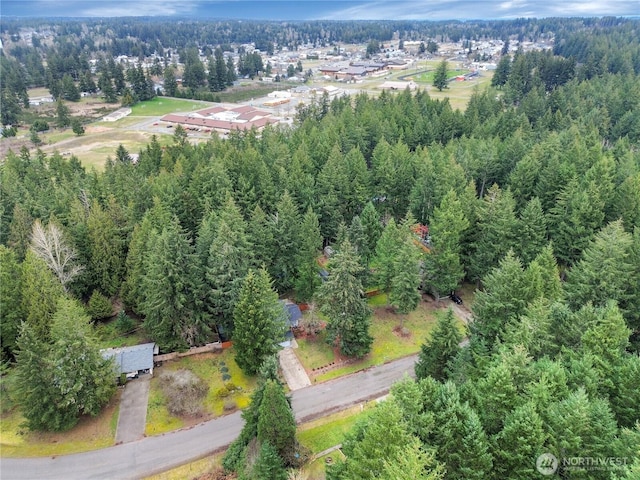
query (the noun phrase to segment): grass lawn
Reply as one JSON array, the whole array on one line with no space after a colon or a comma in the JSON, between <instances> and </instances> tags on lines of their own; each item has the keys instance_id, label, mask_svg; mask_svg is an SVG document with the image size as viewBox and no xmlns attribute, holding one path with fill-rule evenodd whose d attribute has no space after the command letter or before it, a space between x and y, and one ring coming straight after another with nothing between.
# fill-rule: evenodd
<instances>
[{"instance_id":1,"label":"grass lawn","mask_svg":"<svg viewBox=\"0 0 640 480\"><path fill-rule=\"evenodd\" d=\"M314 340L303 338L297 340L299 347L295 352L314 382L322 382L361 370L376 365L380 365L390 361L396 359L419 352L421 345L425 340L436 323L436 313L445 309L445 303L438 307L431 301L422 301L416 310L407 315L399 315L389 310L386 306L386 296L383 294L369 299L370 305L374 305L374 313L371 324L370 332L374 339L371 352L362 359L320 374L314 377L312 370L335 361L333 349L325 341L323 332ZM409 335L403 336L396 332L402 322Z\"/></svg>"},{"instance_id":2,"label":"grass lawn","mask_svg":"<svg viewBox=\"0 0 640 480\"><path fill-rule=\"evenodd\" d=\"M115 319L108 322L96 322L95 327L95 331L99 348L114 348L137 345L142 343L146 343L149 339L143 331L141 327L136 328L136 330L125 335L118 331Z\"/></svg>"},{"instance_id":3,"label":"grass lawn","mask_svg":"<svg viewBox=\"0 0 640 480\"><path fill-rule=\"evenodd\" d=\"M298 439L300 443L309 449L312 454L316 454L343 442L344 436L353 426L362 413L370 409L376 402L372 402L362 406L358 405L348 409L304 424L299 426L297 432Z\"/></svg>"},{"instance_id":4,"label":"grass lawn","mask_svg":"<svg viewBox=\"0 0 640 480\"><path fill-rule=\"evenodd\" d=\"M160 116L171 113L182 112L189 112L195 110L199 110L211 105L211 103L206 102L168 97L156 97L151 100L138 103L132 107L132 116Z\"/></svg>"},{"instance_id":5,"label":"grass lawn","mask_svg":"<svg viewBox=\"0 0 640 480\"><path fill-rule=\"evenodd\" d=\"M204 458L175 468L165 472L145 478L145 480L172 480L195 479L200 477L221 467L224 453L219 453Z\"/></svg>"},{"instance_id":6,"label":"grass lawn","mask_svg":"<svg viewBox=\"0 0 640 480\"><path fill-rule=\"evenodd\" d=\"M25 457L58 455L75 453L99 449L113 445L114 441L118 415L121 390L117 390L110 402L96 417L82 417L76 426L67 432L32 432L20 425L25 421L17 407L13 409L0 417L0 448L2 457Z\"/></svg>"},{"instance_id":7,"label":"grass lawn","mask_svg":"<svg viewBox=\"0 0 640 480\"><path fill-rule=\"evenodd\" d=\"M247 407L250 401L250 396L257 383L257 377L247 377L235 363L233 347L220 353L210 353L191 356L168 362L154 370L154 377L151 381L151 387L145 434L154 435L179 428L195 421L201 421L225 414L225 408L242 409ZM203 403L205 417L196 419L174 417L168 412L164 395L161 390L159 377L163 371L173 370L188 369L208 383L209 391ZM224 386L234 385L236 390L226 396L221 396L220 391L224 392ZM230 378L223 380L223 374L227 374Z\"/></svg>"}]
</instances>

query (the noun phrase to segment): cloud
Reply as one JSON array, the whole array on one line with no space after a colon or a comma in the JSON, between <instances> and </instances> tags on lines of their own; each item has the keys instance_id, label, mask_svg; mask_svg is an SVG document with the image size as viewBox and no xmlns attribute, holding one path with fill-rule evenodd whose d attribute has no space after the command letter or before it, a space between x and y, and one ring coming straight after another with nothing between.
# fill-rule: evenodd
<instances>
[{"instance_id":1,"label":"cloud","mask_svg":"<svg viewBox=\"0 0 640 480\"><path fill-rule=\"evenodd\" d=\"M401 0L399 1L385 1L359 2L350 7L328 11L317 16L317 19L348 20L376 20L393 19L402 20L501 19L524 17L587 16L631 16L640 14L639 4L637 0L558 1L554 0L508 0L504 1L436 0L425 1L417 0ZM332 2L324 2L328 5Z\"/></svg>"},{"instance_id":2,"label":"cloud","mask_svg":"<svg viewBox=\"0 0 640 480\"><path fill-rule=\"evenodd\" d=\"M98 17L144 16L164 16L189 15L198 10L200 2L196 1L182 0L139 0L128 2L89 2L88 9L86 1L78 10L81 16Z\"/></svg>"}]
</instances>

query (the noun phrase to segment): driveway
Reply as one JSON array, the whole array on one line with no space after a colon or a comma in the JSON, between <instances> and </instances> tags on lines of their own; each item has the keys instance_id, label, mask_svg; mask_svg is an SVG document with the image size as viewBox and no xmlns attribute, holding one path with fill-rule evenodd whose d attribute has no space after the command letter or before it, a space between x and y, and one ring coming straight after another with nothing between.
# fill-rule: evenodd
<instances>
[{"instance_id":1,"label":"driveway","mask_svg":"<svg viewBox=\"0 0 640 480\"><path fill-rule=\"evenodd\" d=\"M143 374L139 378L132 380L127 383L121 398L115 441L116 444L132 442L140 439L144 437L145 427L151 375Z\"/></svg>"},{"instance_id":2,"label":"driveway","mask_svg":"<svg viewBox=\"0 0 640 480\"><path fill-rule=\"evenodd\" d=\"M295 354L294 349L290 347L286 347L278 352L280 366L284 377L290 390L293 391L310 386L311 382L304 368Z\"/></svg>"},{"instance_id":3,"label":"driveway","mask_svg":"<svg viewBox=\"0 0 640 480\"><path fill-rule=\"evenodd\" d=\"M4 480L111 479L136 479L145 477L203 457L227 447L240 433L243 423L240 411L185 429L95 451L69 455L33 458L2 458L0 465L0 478ZM358 373L292 392L292 402L297 422L309 420L386 394L393 383L407 374L412 375L416 356L414 355Z\"/></svg>"}]
</instances>

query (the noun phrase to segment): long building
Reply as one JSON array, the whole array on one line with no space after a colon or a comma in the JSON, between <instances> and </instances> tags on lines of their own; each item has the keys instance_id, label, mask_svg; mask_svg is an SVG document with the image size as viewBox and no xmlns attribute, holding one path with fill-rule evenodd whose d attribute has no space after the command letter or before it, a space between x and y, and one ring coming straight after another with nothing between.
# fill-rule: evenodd
<instances>
[{"instance_id":1,"label":"long building","mask_svg":"<svg viewBox=\"0 0 640 480\"><path fill-rule=\"evenodd\" d=\"M221 105L208 108L183 115L179 114L169 114L162 117L161 120L172 124L179 124L184 125L187 129L210 130L225 133L236 130L249 130L253 128L261 131L266 125L278 123L278 119L274 118L269 112L245 105L244 106L226 107Z\"/></svg>"}]
</instances>

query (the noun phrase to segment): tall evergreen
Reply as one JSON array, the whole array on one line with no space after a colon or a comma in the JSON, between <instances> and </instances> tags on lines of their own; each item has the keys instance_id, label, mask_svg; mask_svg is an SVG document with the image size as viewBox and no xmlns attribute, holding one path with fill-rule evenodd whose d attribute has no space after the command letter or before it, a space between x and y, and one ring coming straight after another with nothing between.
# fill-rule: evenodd
<instances>
[{"instance_id":1,"label":"tall evergreen","mask_svg":"<svg viewBox=\"0 0 640 480\"><path fill-rule=\"evenodd\" d=\"M195 345L206 340L210 331L209 326L196 310L196 284L197 278L193 276L197 266L193 249L175 217L162 231L148 239L148 252L145 262L146 273L143 280L144 299L141 307L145 315L144 326L151 337L164 351Z\"/></svg>"},{"instance_id":2,"label":"tall evergreen","mask_svg":"<svg viewBox=\"0 0 640 480\"><path fill-rule=\"evenodd\" d=\"M291 464L294 459L296 448L296 424L293 412L285 394L283 386L279 383L273 380L267 380L264 386L264 390L258 413L257 438L260 443L267 443L274 447L280 457L284 460L286 464Z\"/></svg>"},{"instance_id":3,"label":"tall evergreen","mask_svg":"<svg viewBox=\"0 0 640 480\"><path fill-rule=\"evenodd\" d=\"M320 284L317 259L322 245L322 239L318 219L313 210L309 209L305 214L303 218L300 233L300 245L297 260L297 270L295 286L297 298L304 301L308 301L312 299L316 290Z\"/></svg>"},{"instance_id":4,"label":"tall evergreen","mask_svg":"<svg viewBox=\"0 0 640 480\"><path fill-rule=\"evenodd\" d=\"M234 327L233 340L236 353L236 362L244 372L250 375L256 374L264 360L276 351L277 343L282 341L286 319L283 305L278 301L278 297L272 286L272 281L265 269L250 270L244 279L234 311Z\"/></svg>"},{"instance_id":5,"label":"tall evergreen","mask_svg":"<svg viewBox=\"0 0 640 480\"><path fill-rule=\"evenodd\" d=\"M430 253L425 258L425 282L430 288L437 299L448 294L456 289L464 276L464 269L461 261L462 239L463 232L469 227L469 222L462 211L461 203L454 189L450 190L442 200L441 204L435 208L429 228L431 242L430 247Z\"/></svg>"},{"instance_id":6,"label":"tall evergreen","mask_svg":"<svg viewBox=\"0 0 640 480\"><path fill-rule=\"evenodd\" d=\"M437 88L440 92L444 89L448 88L448 64L445 58L438 65L434 74L433 81L433 86Z\"/></svg>"},{"instance_id":7,"label":"tall evergreen","mask_svg":"<svg viewBox=\"0 0 640 480\"><path fill-rule=\"evenodd\" d=\"M406 239L400 247L395 260L395 272L391 284L391 290L389 293L391 303L397 310L401 314L406 314L416 309L420 301L421 297L419 289L421 281L420 262L420 252L414 243L410 239Z\"/></svg>"},{"instance_id":8,"label":"tall evergreen","mask_svg":"<svg viewBox=\"0 0 640 480\"><path fill-rule=\"evenodd\" d=\"M22 296L22 269L16 258L16 256L12 250L3 245L0 245L0 346L1 350L0 357L3 361L13 356L16 351L16 342L20 329L20 325L23 320Z\"/></svg>"},{"instance_id":9,"label":"tall evergreen","mask_svg":"<svg viewBox=\"0 0 640 480\"><path fill-rule=\"evenodd\" d=\"M448 376L451 363L461 348L459 345L462 340L462 335L459 330L452 309L448 309L446 313L438 317L438 321L429 338L421 346L421 350L417 361L415 365L415 371L417 379L422 379L430 376L438 380L445 380Z\"/></svg>"},{"instance_id":10,"label":"tall evergreen","mask_svg":"<svg viewBox=\"0 0 640 480\"><path fill-rule=\"evenodd\" d=\"M358 276L362 269L358 257L349 241L347 240L340 245L329 266L329 278L320 287L317 292L317 296L321 312L328 317L327 331L328 335L327 339L332 344L337 341L342 355L361 357L367 354L370 350L373 339L369 333L370 319L371 312L363 295L363 288Z\"/></svg>"}]
</instances>

